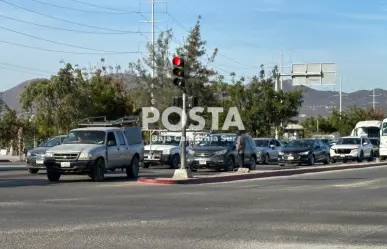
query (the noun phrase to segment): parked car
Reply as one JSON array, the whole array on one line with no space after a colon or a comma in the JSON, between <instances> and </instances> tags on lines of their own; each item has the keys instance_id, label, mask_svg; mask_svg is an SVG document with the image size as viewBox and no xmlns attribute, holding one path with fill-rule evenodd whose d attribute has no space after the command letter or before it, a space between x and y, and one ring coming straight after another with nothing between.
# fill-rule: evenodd
<instances>
[{"instance_id":1,"label":"parked car","mask_svg":"<svg viewBox=\"0 0 387 249\"><path fill-rule=\"evenodd\" d=\"M220 134L212 134L207 136L196 146L189 149L187 155L187 161L193 171L202 168L210 168L218 170L223 169L227 171L233 171L238 165L238 157L236 149L236 145L237 135L230 133L224 133ZM247 135L244 135L245 143L245 150L244 165L248 165L251 170L255 169L257 160L256 155L257 149L251 137Z\"/></svg>"},{"instance_id":2,"label":"parked car","mask_svg":"<svg viewBox=\"0 0 387 249\"><path fill-rule=\"evenodd\" d=\"M144 159L144 146L142 136L141 127L137 126L129 126L134 123L138 124L138 120L128 120L124 117L116 121L94 122L88 122L82 126L86 127L71 130L61 145L48 149L45 154L44 160L44 164L47 170L47 177L49 181L59 181L62 174L87 174L94 181L104 181L105 170L113 170L119 168L125 168L128 178L137 178L139 173L139 168Z\"/></svg>"},{"instance_id":3,"label":"parked car","mask_svg":"<svg viewBox=\"0 0 387 249\"><path fill-rule=\"evenodd\" d=\"M343 137L334 145L330 149L330 155L333 161L331 162L340 161L346 162L350 160L355 160L361 163L366 157L370 161L374 159L374 154L373 149L374 147L371 142L367 137L353 136L346 136L348 137Z\"/></svg>"},{"instance_id":4,"label":"parked car","mask_svg":"<svg viewBox=\"0 0 387 249\"><path fill-rule=\"evenodd\" d=\"M379 157L379 152L380 142L380 138L369 138L369 139L373 146L373 156L375 157Z\"/></svg>"},{"instance_id":5,"label":"parked car","mask_svg":"<svg viewBox=\"0 0 387 249\"><path fill-rule=\"evenodd\" d=\"M182 143L181 141L181 137L173 136L159 136L157 140L158 141L154 141L150 144L145 146L144 151L144 168L149 168L150 165L157 164L168 164L172 169L177 169L180 162L180 155ZM189 146L188 140L186 143L187 147Z\"/></svg>"},{"instance_id":6,"label":"parked car","mask_svg":"<svg viewBox=\"0 0 387 249\"><path fill-rule=\"evenodd\" d=\"M278 161L280 166L284 166L286 164L300 164L298 165L304 164L313 165L316 163L320 163L329 164L330 162L329 148L321 140L317 139L296 139L289 142L288 144L284 145L283 149L279 153L279 157Z\"/></svg>"},{"instance_id":7,"label":"parked car","mask_svg":"<svg viewBox=\"0 0 387 249\"><path fill-rule=\"evenodd\" d=\"M281 149L282 149L283 145L279 140L272 138L254 138L254 142L257 148L257 162L259 163L268 164L273 161L278 162L278 154Z\"/></svg>"},{"instance_id":8,"label":"parked car","mask_svg":"<svg viewBox=\"0 0 387 249\"><path fill-rule=\"evenodd\" d=\"M44 165L44 156L47 150L62 143L66 137L66 135L63 135L59 136L51 137L39 145L38 147L29 149L27 152L26 159L26 164L28 171L32 174L36 174L40 170L44 170L46 169Z\"/></svg>"}]
</instances>

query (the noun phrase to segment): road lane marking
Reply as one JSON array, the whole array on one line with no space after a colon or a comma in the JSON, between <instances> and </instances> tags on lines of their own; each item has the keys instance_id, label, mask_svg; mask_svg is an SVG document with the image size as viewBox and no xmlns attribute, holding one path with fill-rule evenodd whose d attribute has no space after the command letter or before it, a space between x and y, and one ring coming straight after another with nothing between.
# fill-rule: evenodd
<instances>
[{"instance_id":1,"label":"road lane marking","mask_svg":"<svg viewBox=\"0 0 387 249\"><path fill-rule=\"evenodd\" d=\"M334 187L345 188L352 188L363 187L368 186L372 184L381 182L383 180L371 180L369 181L364 181L352 183L345 184L333 185Z\"/></svg>"}]
</instances>

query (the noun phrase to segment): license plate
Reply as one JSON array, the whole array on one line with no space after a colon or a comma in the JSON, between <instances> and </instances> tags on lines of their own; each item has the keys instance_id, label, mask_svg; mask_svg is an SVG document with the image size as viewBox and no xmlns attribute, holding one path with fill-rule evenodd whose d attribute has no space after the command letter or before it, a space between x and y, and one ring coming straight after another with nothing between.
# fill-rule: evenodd
<instances>
[{"instance_id":1,"label":"license plate","mask_svg":"<svg viewBox=\"0 0 387 249\"><path fill-rule=\"evenodd\" d=\"M293 160L295 158L293 156L289 156L288 159L289 160Z\"/></svg>"},{"instance_id":2,"label":"license plate","mask_svg":"<svg viewBox=\"0 0 387 249\"><path fill-rule=\"evenodd\" d=\"M206 160L200 160L199 163L201 165L206 165L207 161L206 163Z\"/></svg>"},{"instance_id":3,"label":"license plate","mask_svg":"<svg viewBox=\"0 0 387 249\"><path fill-rule=\"evenodd\" d=\"M340 155L340 157L345 157L345 155Z\"/></svg>"},{"instance_id":4,"label":"license plate","mask_svg":"<svg viewBox=\"0 0 387 249\"><path fill-rule=\"evenodd\" d=\"M41 165L45 164L44 163L44 161L42 160L36 160L36 164Z\"/></svg>"},{"instance_id":5,"label":"license plate","mask_svg":"<svg viewBox=\"0 0 387 249\"><path fill-rule=\"evenodd\" d=\"M61 167L70 167L71 166L70 162L61 162Z\"/></svg>"}]
</instances>

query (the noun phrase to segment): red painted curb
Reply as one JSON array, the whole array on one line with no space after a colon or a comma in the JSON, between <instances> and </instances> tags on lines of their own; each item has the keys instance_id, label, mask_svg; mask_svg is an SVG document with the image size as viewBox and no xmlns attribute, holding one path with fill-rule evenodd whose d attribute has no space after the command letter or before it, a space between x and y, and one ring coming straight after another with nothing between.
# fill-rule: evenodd
<instances>
[{"instance_id":1,"label":"red painted curb","mask_svg":"<svg viewBox=\"0 0 387 249\"><path fill-rule=\"evenodd\" d=\"M238 174L234 175L218 176L203 178L197 178L177 180L169 178L158 178L154 179L150 178L139 178L138 182L144 183L157 184L199 184L210 183L225 182L243 180L255 179L271 177L278 176L287 176L300 174L321 172L342 170L349 169L368 168L366 167L383 166L387 164L383 163L369 163L371 164L366 164L346 166L332 166L324 168L317 167L313 168L282 170L265 172L261 172L248 174Z\"/></svg>"}]
</instances>

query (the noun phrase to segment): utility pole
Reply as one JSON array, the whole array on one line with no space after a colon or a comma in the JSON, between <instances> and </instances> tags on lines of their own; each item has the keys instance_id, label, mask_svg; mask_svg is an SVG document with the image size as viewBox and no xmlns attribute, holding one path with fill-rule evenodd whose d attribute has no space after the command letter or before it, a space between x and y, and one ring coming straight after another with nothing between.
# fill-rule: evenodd
<instances>
[{"instance_id":1,"label":"utility pole","mask_svg":"<svg viewBox=\"0 0 387 249\"><path fill-rule=\"evenodd\" d=\"M183 143L182 142L181 151L181 168L182 170L186 170L186 125L187 121L186 110L186 95L185 90L183 90L182 97L182 139L181 139Z\"/></svg>"},{"instance_id":2,"label":"utility pole","mask_svg":"<svg viewBox=\"0 0 387 249\"><path fill-rule=\"evenodd\" d=\"M373 89L373 94L369 96L372 96L372 100L373 98L372 102L369 103L372 103L373 107L373 109L374 111L376 107L376 103L377 104L380 102L376 102L376 97L382 96L380 95L376 95L375 90L375 86Z\"/></svg>"}]
</instances>

